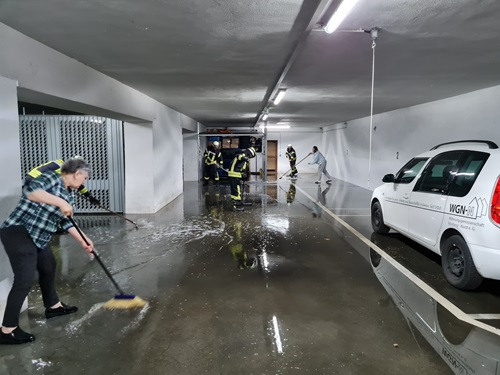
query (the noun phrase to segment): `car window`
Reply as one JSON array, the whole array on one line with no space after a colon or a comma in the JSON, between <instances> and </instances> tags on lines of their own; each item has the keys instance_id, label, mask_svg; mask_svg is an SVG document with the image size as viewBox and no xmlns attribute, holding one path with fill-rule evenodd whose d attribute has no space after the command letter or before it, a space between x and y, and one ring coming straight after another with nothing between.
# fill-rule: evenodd
<instances>
[{"instance_id":1,"label":"car window","mask_svg":"<svg viewBox=\"0 0 500 375\"><path fill-rule=\"evenodd\" d=\"M414 191L430 192L431 193L441 194L445 193L453 177L452 172L456 171L456 167L464 151L450 151L438 155L431 160L424 170L421 178L415 187Z\"/></svg>"},{"instance_id":2,"label":"car window","mask_svg":"<svg viewBox=\"0 0 500 375\"><path fill-rule=\"evenodd\" d=\"M477 152L471 152L466 153L464 162L457 172L454 175L449 190L449 195L452 196L462 197L468 194L479 174L489 156L489 153Z\"/></svg>"},{"instance_id":3,"label":"car window","mask_svg":"<svg viewBox=\"0 0 500 375\"><path fill-rule=\"evenodd\" d=\"M401 168L396 175L395 179L395 183L411 183L418 174L426 162L427 162L428 158L414 158Z\"/></svg>"}]
</instances>

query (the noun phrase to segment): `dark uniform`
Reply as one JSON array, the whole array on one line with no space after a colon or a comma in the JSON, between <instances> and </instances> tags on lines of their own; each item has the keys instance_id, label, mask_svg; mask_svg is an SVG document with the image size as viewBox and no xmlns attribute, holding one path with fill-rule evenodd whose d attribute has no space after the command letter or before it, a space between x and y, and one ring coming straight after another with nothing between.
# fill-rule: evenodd
<instances>
[{"instance_id":1,"label":"dark uniform","mask_svg":"<svg viewBox=\"0 0 500 375\"><path fill-rule=\"evenodd\" d=\"M291 170L290 177L296 177L296 176L298 172L295 166L297 158L296 152L295 151L291 145L289 145L286 152L286 156L289 161Z\"/></svg>"},{"instance_id":2,"label":"dark uniform","mask_svg":"<svg viewBox=\"0 0 500 375\"><path fill-rule=\"evenodd\" d=\"M208 181L212 178L217 185L219 181L218 165L222 166L223 162L221 151L212 145L207 147L203 156L204 164L204 185L208 185Z\"/></svg>"},{"instance_id":3,"label":"dark uniform","mask_svg":"<svg viewBox=\"0 0 500 375\"><path fill-rule=\"evenodd\" d=\"M242 181L248 177L249 170L248 163L248 159L255 157L255 150L251 147L243 152L243 153L236 155L232 162L228 171L228 176L230 181L231 193L231 197L234 209L240 211L244 211L242 200Z\"/></svg>"},{"instance_id":4,"label":"dark uniform","mask_svg":"<svg viewBox=\"0 0 500 375\"><path fill-rule=\"evenodd\" d=\"M29 184L32 180L37 178L45 172L54 171L60 175L61 173L61 167L65 162L61 159L56 159L58 160L51 161L36 167L31 170L26 176L24 182L25 186ZM90 193L84 185L82 185L78 188L78 192L84 196L93 204L100 205L100 201L91 195Z\"/></svg>"}]
</instances>

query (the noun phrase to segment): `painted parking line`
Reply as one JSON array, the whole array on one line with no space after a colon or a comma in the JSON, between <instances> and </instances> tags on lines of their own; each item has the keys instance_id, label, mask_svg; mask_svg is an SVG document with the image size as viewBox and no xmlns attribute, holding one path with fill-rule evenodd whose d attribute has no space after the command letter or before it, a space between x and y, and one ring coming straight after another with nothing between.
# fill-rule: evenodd
<instances>
[{"instance_id":1,"label":"painted parking line","mask_svg":"<svg viewBox=\"0 0 500 375\"><path fill-rule=\"evenodd\" d=\"M340 214L336 216L341 217L369 217L372 215L364 215L358 214L360 215L352 214Z\"/></svg>"},{"instance_id":2,"label":"painted parking line","mask_svg":"<svg viewBox=\"0 0 500 375\"><path fill-rule=\"evenodd\" d=\"M500 320L500 314L468 314L469 317L473 319L482 320Z\"/></svg>"},{"instance_id":3,"label":"painted parking line","mask_svg":"<svg viewBox=\"0 0 500 375\"><path fill-rule=\"evenodd\" d=\"M384 258L417 286L450 312L457 318L463 321L479 328L490 332L496 335L500 336L500 330L473 318L468 314L463 311L415 275L409 270L389 255L377 245L364 236L354 228L307 193L300 187L296 185L297 189L310 200L320 207L336 221L348 230L355 236Z\"/></svg>"}]
</instances>

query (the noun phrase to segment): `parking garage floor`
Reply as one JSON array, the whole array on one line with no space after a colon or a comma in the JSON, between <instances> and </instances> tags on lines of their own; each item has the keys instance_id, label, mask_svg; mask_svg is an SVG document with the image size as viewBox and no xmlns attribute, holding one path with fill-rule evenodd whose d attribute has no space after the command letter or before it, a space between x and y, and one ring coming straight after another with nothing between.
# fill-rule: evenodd
<instances>
[{"instance_id":1,"label":"parking garage floor","mask_svg":"<svg viewBox=\"0 0 500 375\"><path fill-rule=\"evenodd\" d=\"M114 296L113 286L96 263L67 234L54 238L53 248L58 260L58 287L62 301L80 307L76 314L45 321L39 290L35 287L30 295L28 311L22 314L21 327L37 336L36 342L23 346L0 346L0 374L325 374L497 374L500 348L494 315L500 313L497 282L488 283L477 292L461 292L447 285L440 271L439 258L397 234L376 237L371 230L369 213L370 191L341 181L316 186L312 176L302 176L295 182L285 179L263 183L254 179L246 185L245 212L232 212L229 200L229 186L203 187L197 183L186 183L184 194L155 215L129 215L139 228L120 218L111 216L79 216L78 221L123 289L147 300L146 308L131 310L106 310L101 305ZM475 325L459 319L449 311L454 306L479 319ZM438 293L429 295L422 287L425 283ZM404 274L407 268L411 278Z\"/></svg>"}]
</instances>

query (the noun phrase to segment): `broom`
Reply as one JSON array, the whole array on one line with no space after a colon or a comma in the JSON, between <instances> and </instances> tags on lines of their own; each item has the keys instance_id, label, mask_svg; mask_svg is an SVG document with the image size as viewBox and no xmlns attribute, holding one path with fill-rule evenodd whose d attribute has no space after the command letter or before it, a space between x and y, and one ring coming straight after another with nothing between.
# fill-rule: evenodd
<instances>
[{"instance_id":1,"label":"broom","mask_svg":"<svg viewBox=\"0 0 500 375\"><path fill-rule=\"evenodd\" d=\"M103 305L104 308L113 309L123 309L140 308L145 306L146 302L140 298L134 295L125 294L113 277L96 252L92 250L93 255L100 265L117 290L119 294L115 295L113 299L110 300ZM81 230L76 223L72 217L68 217L71 222L78 232L86 244L89 245L87 240Z\"/></svg>"}]
</instances>

